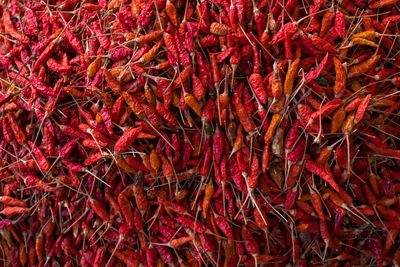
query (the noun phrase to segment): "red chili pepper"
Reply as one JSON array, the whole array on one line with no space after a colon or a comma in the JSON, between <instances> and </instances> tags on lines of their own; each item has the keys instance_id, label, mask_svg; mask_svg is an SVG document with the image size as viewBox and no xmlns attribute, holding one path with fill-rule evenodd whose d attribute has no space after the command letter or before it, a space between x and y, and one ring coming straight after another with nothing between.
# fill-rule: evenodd
<instances>
[{"instance_id":1,"label":"red chili pepper","mask_svg":"<svg viewBox=\"0 0 400 267\"><path fill-rule=\"evenodd\" d=\"M127 150L132 143L133 145L133 143L137 137L138 134L142 131L142 127L138 127L136 128L131 128L126 131L117 141L114 146L114 149L117 151L122 153L123 152Z\"/></svg>"},{"instance_id":2,"label":"red chili pepper","mask_svg":"<svg viewBox=\"0 0 400 267\"><path fill-rule=\"evenodd\" d=\"M260 252L259 247L256 241L249 230L243 225L242 228L242 236L244 240L245 244L246 251L251 255L253 256L257 256L259 253Z\"/></svg>"},{"instance_id":3,"label":"red chili pepper","mask_svg":"<svg viewBox=\"0 0 400 267\"><path fill-rule=\"evenodd\" d=\"M343 39L345 38L346 32L345 22L345 18L344 14L340 12L336 12L335 18L334 21L334 27L340 38L341 37Z\"/></svg>"},{"instance_id":4,"label":"red chili pepper","mask_svg":"<svg viewBox=\"0 0 400 267\"><path fill-rule=\"evenodd\" d=\"M285 24L284 24L274 36L270 42L268 43L271 45L277 44L279 42L283 41L284 39L285 34L291 35L296 32L297 28L297 27L294 23L290 22L289 22Z\"/></svg>"},{"instance_id":5,"label":"red chili pepper","mask_svg":"<svg viewBox=\"0 0 400 267\"><path fill-rule=\"evenodd\" d=\"M267 100L267 93L265 89L263 84L263 80L260 74L256 73L253 73L249 78L249 82L255 94L259 100L262 104L266 104Z\"/></svg>"},{"instance_id":6,"label":"red chili pepper","mask_svg":"<svg viewBox=\"0 0 400 267\"><path fill-rule=\"evenodd\" d=\"M3 26L6 32L9 34L14 38L23 43L29 43L30 41L30 39L26 36L16 30L11 19L9 12L7 9L8 8L3 8Z\"/></svg>"},{"instance_id":7,"label":"red chili pepper","mask_svg":"<svg viewBox=\"0 0 400 267\"><path fill-rule=\"evenodd\" d=\"M70 44L79 54L83 55L84 53L84 51L81 43L78 38L74 35L72 31L66 28L64 31L63 36L67 39ZM101 34L99 33L101 32L97 33L95 34Z\"/></svg>"},{"instance_id":8,"label":"red chili pepper","mask_svg":"<svg viewBox=\"0 0 400 267\"><path fill-rule=\"evenodd\" d=\"M326 66L328 61L328 54L326 54L324 58L316 69L313 70L306 74L305 77L304 76L306 82L309 82L316 79L321 73Z\"/></svg>"},{"instance_id":9,"label":"red chili pepper","mask_svg":"<svg viewBox=\"0 0 400 267\"><path fill-rule=\"evenodd\" d=\"M357 122L361 121L367 109L371 99L372 95L370 94L364 98L358 107L356 113L355 118L355 122Z\"/></svg>"},{"instance_id":10,"label":"red chili pepper","mask_svg":"<svg viewBox=\"0 0 400 267\"><path fill-rule=\"evenodd\" d=\"M311 172L319 176L326 181L337 191L339 191L339 188L337 184L334 180L332 174L329 172L323 167L319 165L312 161L308 160L305 163L305 168Z\"/></svg>"}]
</instances>

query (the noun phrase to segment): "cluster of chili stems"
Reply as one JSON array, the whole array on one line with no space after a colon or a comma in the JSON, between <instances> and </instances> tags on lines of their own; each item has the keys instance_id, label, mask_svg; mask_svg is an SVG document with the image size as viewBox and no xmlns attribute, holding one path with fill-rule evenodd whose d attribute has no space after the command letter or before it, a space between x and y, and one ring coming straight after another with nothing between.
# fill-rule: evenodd
<instances>
[{"instance_id":1,"label":"cluster of chili stems","mask_svg":"<svg viewBox=\"0 0 400 267\"><path fill-rule=\"evenodd\" d=\"M76 0L20 1L1 1L0 38L1 117L0 122L0 177L1 189L0 252L2 264L14 266L238 266L271 265L275 266L368 265L400 265L399 229L400 155L399 144L400 128L399 67L400 61L398 37L400 14L397 0L346 0L340 1L284 0L118 0L80 1Z\"/></svg>"}]
</instances>

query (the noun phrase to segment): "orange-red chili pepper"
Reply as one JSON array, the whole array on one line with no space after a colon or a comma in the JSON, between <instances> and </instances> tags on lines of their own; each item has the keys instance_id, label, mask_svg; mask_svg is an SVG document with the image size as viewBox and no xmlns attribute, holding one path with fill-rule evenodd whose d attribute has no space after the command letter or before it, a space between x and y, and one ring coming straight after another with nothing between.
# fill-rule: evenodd
<instances>
[{"instance_id":1,"label":"orange-red chili pepper","mask_svg":"<svg viewBox=\"0 0 400 267\"><path fill-rule=\"evenodd\" d=\"M5 207L0 213L6 216L11 216L29 211L29 208L23 207Z\"/></svg>"},{"instance_id":2,"label":"orange-red chili pepper","mask_svg":"<svg viewBox=\"0 0 400 267\"><path fill-rule=\"evenodd\" d=\"M240 102L242 101L235 101L234 105L236 110L237 115L243 127L246 132L250 132L254 130L255 129L255 125L254 122L245 109L244 105Z\"/></svg>"},{"instance_id":3,"label":"orange-red chili pepper","mask_svg":"<svg viewBox=\"0 0 400 267\"><path fill-rule=\"evenodd\" d=\"M355 124L356 123L360 121L361 121L364 116L365 112L366 112L372 96L371 94L368 94L361 102L357 109L354 120Z\"/></svg>"},{"instance_id":4,"label":"orange-red chili pepper","mask_svg":"<svg viewBox=\"0 0 400 267\"><path fill-rule=\"evenodd\" d=\"M2 195L4 196L0 196L0 202L6 205L13 206L27 207L27 204L25 202L18 199L14 198L10 196Z\"/></svg>"},{"instance_id":5,"label":"orange-red chili pepper","mask_svg":"<svg viewBox=\"0 0 400 267\"><path fill-rule=\"evenodd\" d=\"M3 21L3 25L6 32L16 39L22 43L29 43L30 41L29 37L28 37L21 33L17 31L11 19L10 14L7 8L4 8L3 11L3 15L2 17Z\"/></svg>"},{"instance_id":6,"label":"orange-red chili pepper","mask_svg":"<svg viewBox=\"0 0 400 267\"><path fill-rule=\"evenodd\" d=\"M371 69L381 57L380 55L376 55L371 58L357 65L353 66L349 69L348 78L352 78L357 77L365 73Z\"/></svg>"},{"instance_id":7,"label":"orange-red chili pepper","mask_svg":"<svg viewBox=\"0 0 400 267\"><path fill-rule=\"evenodd\" d=\"M170 0L167 0L167 2L165 6L165 10L168 17L174 26L176 26L178 25L177 12L177 11L173 3L172 4Z\"/></svg>"},{"instance_id":8,"label":"orange-red chili pepper","mask_svg":"<svg viewBox=\"0 0 400 267\"><path fill-rule=\"evenodd\" d=\"M205 193L202 204L202 214L203 218L207 218L208 211L210 204L212 196L214 192L214 186L211 184L207 184L205 187Z\"/></svg>"},{"instance_id":9,"label":"orange-red chili pepper","mask_svg":"<svg viewBox=\"0 0 400 267\"><path fill-rule=\"evenodd\" d=\"M174 82L172 86L172 89L175 89L181 87L185 81L189 78L192 72L192 68L191 66L187 66L180 74L179 76Z\"/></svg>"},{"instance_id":10,"label":"orange-red chili pepper","mask_svg":"<svg viewBox=\"0 0 400 267\"><path fill-rule=\"evenodd\" d=\"M210 26L210 31L212 34L219 35L226 35L231 31L231 27L227 26L227 25L215 22L213 22Z\"/></svg>"},{"instance_id":11,"label":"orange-red chili pepper","mask_svg":"<svg viewBox=\"0 0 400 267\"><path fill-rule=\"evenodd\" d=\"M276 128L277 128L280 123L282 119L282 115L277 113L273 115L267 131L266 132L264 139L265 144L269 144L272 139L275 133Z\"/></svg>"},{"instance_id":12,"label":"orange-red chili pepper","mask_svg":"<svg viewBox=\"0 0 400 267\"><path fill-rule=\"evenodd\" d=\"M394 4L398 2L397 0L380 0L378 1L377 1L369 5L369 8L374 9L376 9L384 7L389 5Z\"/></svg>"},{"instance_id":13,"label":"orange-red chili pepper","mask_svg":"<svg viewBox=\"0 0 400 267\"><path fill-rule=\"evenodd\" d=\"M294 84L295 77L297 76L297 73L300 61L301 53L301 52L300 48L297 48L294 60L289 66L289 68L285 78L284 86L283 90L286 97L287 99L292 92Z\"/></svg>"},{"instance_id":14,"label":"orange-red chili pepper","mask_svg":"<svg viewBox=\"0 0 400 267\"><path fill-rule=\"evenodd\" d=\"M332 117L330 133L334 134L335 133L340 129L344 121L346 116L346 112L342 109L339 109L334 113Z\"/></svg>"}]
</instances>

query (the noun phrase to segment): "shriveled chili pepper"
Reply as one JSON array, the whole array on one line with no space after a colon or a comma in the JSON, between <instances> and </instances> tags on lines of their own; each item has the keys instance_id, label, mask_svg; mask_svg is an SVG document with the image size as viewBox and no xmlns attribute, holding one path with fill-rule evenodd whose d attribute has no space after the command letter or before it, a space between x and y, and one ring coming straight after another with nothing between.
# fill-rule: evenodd
<instances>
[{"instance_id":1,"label":"shriveled chili pepper","mask_svg":"<svg viewBox=\"0 0 400 267\"><path fill-rule=\"evenodd\" d=\"M327 63L328 59L328 55L327 53L317 68L311 71L305 75L305 81L308 82L312 81L313 80L319 76L322 71L325 67Z\"/></svg>"},{"instance_id":2,"label":"shriveled chili pepper","mask_svg":"<svg viewBox=\"0 0 400 267\"><path fill-rule=\"evenodd\" d=\"M376 1L368 6L370 7L368 8L374 9L381 8L395 3L398 1L392 0L382 0L380 1Z\"/></svg>"},{"instance_id":3,"label":"shriveled chili pepper","mask_svg":"<svg viewBox=\"0 0 400 267\"><path fill-rule=\"evenodd\" d=\"M22 213L29 211L29 208L21 207L7 207L0 211L0 213L6 216L11 216Z\"/></svg>"},{"instance_id":4,"label":"shriveled chili pepper","mask_svg":"<svg viewBox=\"0 0 400 267\"><path fill-rule=\"evenodd\" d=\"M376 55L371 58L357 65L351 67L349 70L348 78L351 78L360 76L361 74L365 73L370 70L371 66L372 68L381 57L380 55Z\"/></svg>"},{"instance_id":5,"label":"shriveled chili pepper","mask_svg":"<svg viewBox=\"0 0 400 267\"><path fill-rule=\"evenodd\" d=\"M263 85L263 80L260 74L256 73L253 73L249 78L249 83L257 97L262 104L266 104L267 100L267 93Z\"/></svg>"},{"instance_id":6,"label":"shriveled chili pepper","mask_svg":"<svg viewBox=\"0 0 400 267\"><path fill-rule=\"evenodd\" d=\"M344 14L339 11L337 11L335 15L334 23L334 27L340 38L341 37L343 40L345 37L346 32L345 27L345 18Z\"/></svg>"},{"instance_id":7,"label":"shriveled chili pepper","mask_svg":"<svg viewBox=\"0 0 400 267\"><path fill-rule=\"evenodd\" d=\"M305 168L311 172L319 176L326 181L337 191L339 191L339 188L337 184L334 180L331 173L330 173L323 167L319 165L312 161L308 160L305 163Z\"/></svg>"},{"instance_id":8,"label":"shriveled chili pepper","mask_svg":"<svg viewBox=\"0 0 400 267\"><path fill-rule=\"evenodd\" d=\"M357 109L356 114L354 120L355 118L355 123L361 121L367 109L371 99L372 95L370 94L368 94L361 102Z\"/></svg>"},{"instance_id":9,"label":"shriveled chili pepper","mask_svg":"<svg viewBox=\"0 0 400 267\"><path fill-rule=\"evenodd\" d=\"M3 17L2 15L3 21L3 26L6 32L12 36L14 38L23 43L29 43L30 41L29 37L28 37L21 33L17 31L17 30L13 24L9 11L5 8L3 8Z\"/></svg>"},{"instance_id":10,"label":"shriveled chili pepper","mask_svg":"<svg viewBox=\"0 0 400 267\"><path fill-rule=\"evenodd\" d=\"M119 152L123 152L127 150L132 143L134 142L137 137L138 133L142 131L142 127L139 127L135 128L131 128L126 131L125 134L120 137L115 144L114 149Z\"/></svg>"},{"instance_id":11,"label":"shriveled chili pepper","mask_svg":"<svg viewBox=\"0 0 400 267\"><path fill-rule=\"evenodd\" d=\"M267 131L266 132L264 139L265 144L269 144L272 139L276 129L281 121L282 117L282 115L277 113L272 116L272 119L270 123Z\"/></svg>"}]
</instances>

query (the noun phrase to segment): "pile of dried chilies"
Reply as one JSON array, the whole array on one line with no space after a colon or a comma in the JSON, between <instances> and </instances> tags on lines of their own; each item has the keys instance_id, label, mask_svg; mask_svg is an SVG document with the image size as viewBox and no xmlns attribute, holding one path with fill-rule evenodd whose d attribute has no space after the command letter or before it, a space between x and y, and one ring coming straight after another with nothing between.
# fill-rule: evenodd
<instances>
[{"instance_id":1,"label":"pile of dried chilies","mask_svg":"<svg viewBox=\"0 0 400 267\"><path fill-rule=\"evenodd\" d=\"M400 141L400 72L399 37L400 5L397 0L286 0L85 0L1 1L0 37L0 136L0 263L5 266L256 266L307 266L400 265Z\"/></svg>"}]
</instances>

